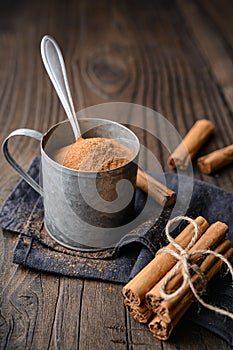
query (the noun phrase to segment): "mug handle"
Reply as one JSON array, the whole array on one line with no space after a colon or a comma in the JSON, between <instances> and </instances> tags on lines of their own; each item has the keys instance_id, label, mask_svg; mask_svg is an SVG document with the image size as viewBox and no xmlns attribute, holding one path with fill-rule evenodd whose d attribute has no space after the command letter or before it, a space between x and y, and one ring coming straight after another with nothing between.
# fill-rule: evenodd
<instances>
[{"instance_id":1,"label":"mug handle","mask_svg":"<svg viewBox=\"0 0 233 350\"><path fill-rule=\"evenodd\" d=\"M8 137L3 141L2 146L3 155L7 161L19 174L32 188L42 196L43 196L43 190L41 186L28 174L25 172L13 158L10 153L8 149L8 142L11 137L16 136L24 136L31 137L39 141L41 141L43 136L43 134L37 131L31 129L21 128L22 129L17 129L10 133Z\"/></svg>"}]
</instances>

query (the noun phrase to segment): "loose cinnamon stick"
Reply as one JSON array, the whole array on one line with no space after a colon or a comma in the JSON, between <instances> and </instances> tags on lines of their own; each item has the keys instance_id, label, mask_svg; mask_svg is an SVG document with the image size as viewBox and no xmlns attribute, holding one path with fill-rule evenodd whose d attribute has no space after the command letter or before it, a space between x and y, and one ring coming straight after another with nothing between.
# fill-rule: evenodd
<instances>
[{"instance_id":1,"label":"loose cinnamon stick","mask_svg":"<svg viewBox=\"0 0 233 350\"><path fill-rule=\"evenodd\" d=\"M207 140L214 131L214 124L209 120L203 119L197 121L189 131L186 135L183 140L174 151L168 159L167 164L172 168L176 167L182 170L185 170L190 162L202 146Z\"/></svg>"},{"instance_id":2,"label":"loose cinnamon stick","mask_svg":"<svg viewBox=\"0 0 233 350\"><path fill-rule=\"evenodd\" d=\"M161 340L167 340L176 324L187 310L191 304L194 299L193 294L189 288L188 291L182 299L180 303L176 304L177 308L171 317L171 321L166 322L159 314L155 315L154 319L149 323L149 328L155 337ZM223 263L221 260L218 260L209 270L206 275L207 279L210 280L219 270ZM224 255L225 258L228 259L233 255L233 248L229 248ZM197 286L196 287L198 290Z\"/></svg>"},{"instance_id":3,"label":"loose cinnamon stick","mask_svg":"<svg viewBox=\"0 0 233 350\"><path fill-rule=\"evenodd\" d=\"M145 173L139 168L137 173L137 177L136 186L148 194L163 207L165 207L170 206L174 204L176 200L176 193L168 188L151 176Z\"/></svg>"},{"instance_id":4,"label":"loose cinnamon stick","mask_svg":"<svg viewBox=\"0 0 233 350\"><path fill-rule=\"evenodd\" d=\"M208 154L197 159L197 163L201 171L205 174L209 174L233 162L233 144L226 147L217 150Z\"/></svg>"},{"instance_id":5,"label":"loose cinnamon stick","mask_svg":"<svg viewBox=\"0 0 233 350\"><path fill-rule=\"evenodd\" d=\"M215 250L214 249L222 240L225 236L228 230L228 226L224 223L218 221L211 225L206 231L193 246L190 250L190 253L196 250L202 249L206 250L207 249ZM161 278L159 282L154 285L154 286L145 296L148 307L152 309L153 312L157 312L157 310L160 306L161 299L160 292L161 287L165 280L171 276L172 276L175 266L162 278ZM167 287L167 291L170 293L175 291L181 286L183 279L181 272L181 269L179 269L172 279L168 282ZM205 255L200 254L196 254L191 257L191 263L195 264L200 265L203 260L205 259Z\"/></svg>"},{"instance_id":6,"label":"loose cinnamon stick","mask_svg":"<svg viewBox=\"0 0 233 350\"><path fill-rule=\"evenodd\" d=\"M137 307L141 304L144 299L145 295L176 263L176 259L169 254L164 252L159 254L134 277L123 289L123 293L125 300L126 307L131 304L131 308ZM187 246L194 234L194 228L192 224L190 224L176 237L175 241L179 244L184 248ZM208 223L203 217L199 216L195 220L199 228L198 239L208 227ZM174 246L169 243L168 248L175 250Z\"/></svg>"}]
</instances>

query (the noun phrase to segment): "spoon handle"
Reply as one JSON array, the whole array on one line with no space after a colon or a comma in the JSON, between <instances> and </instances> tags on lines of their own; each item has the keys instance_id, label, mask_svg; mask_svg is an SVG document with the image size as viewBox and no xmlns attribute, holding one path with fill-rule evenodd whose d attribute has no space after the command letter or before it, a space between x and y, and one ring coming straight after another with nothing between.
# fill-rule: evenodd
<instances>
[{"instance_id":1,"label":"spoon handle","mask_svg":"<svg viewBox=\"0 0 233 350\"><path fill-rule=\"evenodd\" d=\"M60 49L58 45L54 39L47 35L42 38L41 45L41 54L44 65L58 95L68 117L70 122L76 139L77 139L81 136L81 132L79 126L76 116L72 98L69 86L65 65Z\"/></svg>"}]
</instances>

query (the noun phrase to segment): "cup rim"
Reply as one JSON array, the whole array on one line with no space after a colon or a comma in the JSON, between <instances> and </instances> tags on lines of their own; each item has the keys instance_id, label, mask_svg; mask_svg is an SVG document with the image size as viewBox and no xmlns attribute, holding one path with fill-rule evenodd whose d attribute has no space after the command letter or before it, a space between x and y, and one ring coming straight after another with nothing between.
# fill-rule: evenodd
<instances>
[{"instance_id":1,"label":"cup rim","mask_svg":"<svg viewBox=\"0 0 233 350\"><path fill-rule=\"evenodd\" d=\"M126 126L115 121L110 120L101 118L93 118L89 117L91 118L79 118L79 120L86 120L101 121L104 123L114 124L119 126L126 130L134 137L137 144L137 150L133 158L123 165L116 168L110 170L94 171L90 171L80 170L69 168L63 165L58 163L49 156L44 149L46 143L44 144L46 138L48 138L50 134L56 128L61 124L70 123L68 119L59 122L53 125L44 133L40 143L41 154L48 160L52 162L53 166L59 169L62 168L64 172L65 171L70 172L74 174L77 174L85 176L93 174L95 177L97 173L98 174L113 173L120 169L120 170L130 164L135 162L139 154L140 148L140 142L136 134Z\"/></svg>"}]
</instances>

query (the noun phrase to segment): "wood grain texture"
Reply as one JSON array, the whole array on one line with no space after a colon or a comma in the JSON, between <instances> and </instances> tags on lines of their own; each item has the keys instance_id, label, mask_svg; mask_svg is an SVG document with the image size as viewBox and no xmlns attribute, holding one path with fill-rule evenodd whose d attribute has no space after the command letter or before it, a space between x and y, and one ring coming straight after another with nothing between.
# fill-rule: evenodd
<instances>
[{"instance_id":1,"label":"wood grain texture","mask_svg":"<svg viewBox=\"0 0 233 350\"><path fill-rule=\"evenodd\" d=\"M196 120L206 117L213 121L216 126L216 133L199 152L198 156L233 142L233 75L232 54L233 6L231 1L192 1L178 0L174 2L164 0L143 1L71 0L67 1L49 0L34 1L0 2L0 114L1 142L13 130L24 126L44 132L52 125L66 117L42 64L39 47L42 36L47 33L55 37L63 51L76 110L96 104L114 101L138 103L154 109L166 117L183 137ZM153 338L146 327L135 322L125 311L121 294L121 285L74 279L35 272L13 264L12 257L17 238L14 234L0 230L0 349L125 349L130 350L217 349L231 349L224 341L200 327L181 321L168 343L163 343ZM11 153L26 169L35 155L39 153L38 142L17 136L10 144ZM210 176L201 174L194 161L194 176L228 190L233 191L233 164ZM2 203L16 184L19 178L0 154L0 199ZM168 152L153 135L142 130L135 130L142 144L151 149L165 171L169 171L166 162ZM156 128L156 120L149 126L145 118L144 127ZM128 116L124 122L134 124Z\"/></svg>"},{"instance_id":2,"label":"wood grain texture","mask_svg":"<svg viewBox=\"0 0 233 350\"><path fill-rule=\"evenodd\" d=\"M81 325L79 343L79 349L92 349L96 348L99 349L103 348L120 349L127 349L127 331L125 323L125 312L121 295L121 285L112 285L108 283L101 283L92 281L85 284L82 299L82 310L80 319Z\"/></svg>"}]
</instances>

